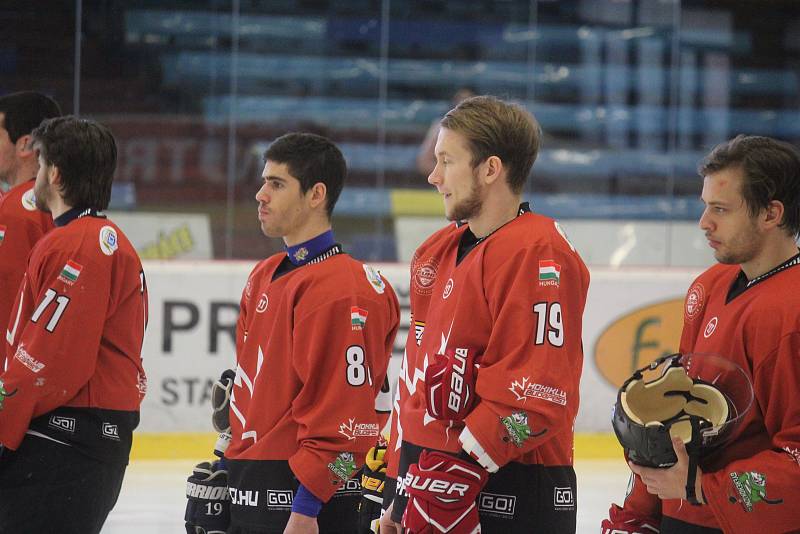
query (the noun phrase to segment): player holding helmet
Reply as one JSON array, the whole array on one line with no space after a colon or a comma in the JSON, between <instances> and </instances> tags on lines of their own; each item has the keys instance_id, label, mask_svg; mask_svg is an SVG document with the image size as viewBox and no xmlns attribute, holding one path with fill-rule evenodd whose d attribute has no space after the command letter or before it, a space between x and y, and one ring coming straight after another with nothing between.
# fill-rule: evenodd
<instances>
[{"instance_id":1,"label":"player holding helmet","mask_svg":"<svg viewBox=\"0 0 800 534\"><path fill-rule=\"evenodd\" d=\"M687 293L680 349L682 353L717 353L745 371L754 387L754 404L733 431L728 444L700 457L694 478L691 454L682 440L672 438L676 463L668 468L646 467L628 462L633 472L632 486L622 509L613 504L609 520L603 521L603 531L681 533L773 533L796 532L800 529L800 403L797 386L800 379L800 293L800 256L796 242L800 228L800 153L789 145L765 137L739 136L716 147L699 167L704 180L702 196L706 208L699 222L719 263L697 277ZM723 384L719 388L729 399L739 393Z\"/></svg>"}]
</instances>

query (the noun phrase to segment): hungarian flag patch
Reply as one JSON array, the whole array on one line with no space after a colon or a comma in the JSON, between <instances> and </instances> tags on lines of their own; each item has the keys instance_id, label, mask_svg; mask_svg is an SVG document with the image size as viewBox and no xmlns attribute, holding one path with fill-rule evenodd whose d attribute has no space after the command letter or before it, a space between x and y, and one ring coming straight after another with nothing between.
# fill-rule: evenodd
<instances>
[{"instance_id":1,"label":"hungarian flag patch","mask_svg":"<svg viewBox=\"0 0 800 534\"><path fill-rule=\"evenodd\" d=\"M539 260L539 286L558 286L560 281L561 266L552 260Z\"/></svg>"},{"instance_id":2,"label":"hungarian flag patch","mask_svg":"<svg viewBox=\"0 0 800 534\"><path fill-rule=\"evenodd\" d=\"M65 265L62 270L58 278L61 281L70 285L74 284L77 280L81 272L83 267L75 261L69 260Z\"/></svg>"},{"instance_id":3,"label":"hungarian flag patch","mask_svg":"<svg viewBox=\"0 0 800 534\"><path fill-rule=\"evenodd\" d=\"M352 330L361 330L365 325L367 319L368 311L357 306L351 306L351 324Z\"/></svg>"},{"instance_id":4,"label":"hungarian flag patch","mask_svg":"<svg viewBox=\"0 0 800 534\"><path fill-rule=\"evenodd\" d=\"M6 229L7 227L4 225L0 225L0 244L1 246L3 242L5 237Z\"/></svg>"}]
</instances>

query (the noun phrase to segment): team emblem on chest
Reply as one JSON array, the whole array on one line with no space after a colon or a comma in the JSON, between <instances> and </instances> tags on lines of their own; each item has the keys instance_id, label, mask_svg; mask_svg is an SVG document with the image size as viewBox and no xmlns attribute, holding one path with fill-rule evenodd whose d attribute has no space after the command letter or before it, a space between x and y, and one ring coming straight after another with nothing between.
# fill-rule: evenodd
<instances>
[{"instance_id":1,"label":"team emblem on chest","mask_svg":"<svg viewBox=\"0 0 800 534\"><path fill-rule=\"evenodd\" d=\"M714 332L717 326L718 322L718 318L715 316L708 322L706 326L703 334L705 338L709 338Z\"/></svg>"},{"instance_id":2,"label":"team emblem on chest","mask_svg":"<svg viewBox=\"0 0 800 534\"><path fill-rule=\"evenodd\" d=\"M685 317L687 322L691 322L699 315L703 308L705 297L705 291L703 285L698 283L693 286L692 287L687 295L685 302Z\"/></svg>"}]
</instances>

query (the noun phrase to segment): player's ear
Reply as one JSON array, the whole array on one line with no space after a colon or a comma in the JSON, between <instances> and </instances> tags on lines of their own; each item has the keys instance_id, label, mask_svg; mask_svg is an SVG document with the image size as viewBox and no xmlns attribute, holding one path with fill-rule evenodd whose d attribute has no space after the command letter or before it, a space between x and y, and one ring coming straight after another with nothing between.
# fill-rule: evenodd
<instances>
[{"instance_id":1,"label":"player's ear","mask_svg":"<svg viewBox=\"0 0 800 534\"><path fill-rule=\"evenodd\" d=\"M22 156L26 156L35 155L35 151L33 147L32 138L33 137L29 134L20 136L15 145L16 151Z\"/></svg>"},{"instance_id":2,"label":"player's ear","mask_svg":"<svg viewBox=\"0 0 800 534\"><path fill-rule=\"evenodd\" d=\"M771 228L781 225L785 210L783 203L777 200L772 200L764 210L762 215L764 224L767 228Z\"/></svg>"},{"instance_id":3,"label":"player's ear","mask_svg":"<svg viewBox=\"0 0 800 534\"><path fill-rule=\"evenodd\" d=\"M497 156L492 155L488 157L482 164L484 173L484 180L487 185L492 183L498 180L503 170L503 161Z\"/></svg>"},{"instance_id":4,"label":"player's ear","mask_svg":"<svg viewBox=\"0 0 800 534\"><path fill-rule=\"evenodd\" d=\"M321 182L318 182L313 185L309 191L310 195L309 198L310 204L312 208L316 208L325 203L327 195L327 188L325 184Z\"/></svg>"}]
</instances>

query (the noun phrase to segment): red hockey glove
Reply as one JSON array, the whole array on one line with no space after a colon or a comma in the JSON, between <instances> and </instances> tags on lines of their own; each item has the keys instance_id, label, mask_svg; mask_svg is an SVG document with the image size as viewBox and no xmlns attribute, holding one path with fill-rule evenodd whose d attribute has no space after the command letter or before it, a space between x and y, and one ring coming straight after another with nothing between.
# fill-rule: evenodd
<instances>
[{"instance_id":1,"label":"red hockey glove","mask_svg":"<svg viewBox=\"0 0 800 534\"><path fill-rule=\"evenodd\" d=\"M425 383L428 414L435 419L459 421L463 420L469 413L476 400L475 390L476 372L476 351L470 349L456 348L446 350L444 355L436 354L433 362L428 365L425 372Z\"/></svg>"},{"instance_id":2,"label":"red hockey glove","mask_svg":"<svg viewBox=\"0 0 800 534\"><path fill-rule=\"evenodd\" d=\"M408 534L433 534L438 533L461 534L470 534L480 532L480 526L476 498L488 479L488 472L477 465L440 452L423 451L417 464L410 465L405 478L405 489L409 496L402 523Z\"/></svg>"},{"instance_id":3,"label":"red hockey glove","mask_svg":"<svg viewBox=\"0 0 800 534\"><path fill-rule=\"evenodd\" d=\"M660 530L659 527L659 522L649 518L642 519L637 517L613 503L608 513L610 518L603 520L601 524L601 534L658 534Z\"/></svg>"}]
</instances>

